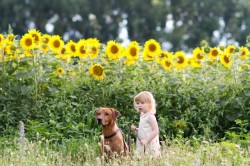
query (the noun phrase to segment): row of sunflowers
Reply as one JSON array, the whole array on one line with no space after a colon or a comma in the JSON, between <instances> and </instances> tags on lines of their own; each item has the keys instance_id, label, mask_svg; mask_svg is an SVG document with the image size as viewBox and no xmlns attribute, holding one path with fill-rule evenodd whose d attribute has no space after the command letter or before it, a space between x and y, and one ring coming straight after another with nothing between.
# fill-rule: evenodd
<instances>
[{"instance_id":1,"label":"row of sunflowers","mask_svg":"<svg viewBox=\"0 0 250 166\"><path fill-rule=\"evenodd\" d=\"M71 63L72 61L76 59L80 61L91 62L97 62L89 66L89 72L94 79L101 80L105 78L105 66L111 62L118 62L124 65L129 66L142 61L151 61L160 66L168 72L177 71L189 68L202 68L204 65L218 63L226 68L231 68L232 64L237 64L237 68L240 72L245 69L250 69L250 65L248 60L250 56L249 49L245 46L239 46L231 45L214 47L210 47L206 41L202 41L200 46L193 49L191 55L188 55L182 51L170 52L162 49L160 43L154 39L150 39L145 42L143 46L136 41L132 41L126 46L124 46L118 42L111 40L104 44L95 38L81 39L77 42L70 40L66 42L58 35L54 35L44 34L35 29L31 29L19 39L12 33L5 34L0 34L0 62L6 62L26 57L43 56L53 56L62 61L62 65L57 68L56 72L59 76L65 74L65 72L63 64ZM247 38L247 43L250 43L250 37ZM105 64L98 60L105 60Z\"/></svg>"}]
</instances>

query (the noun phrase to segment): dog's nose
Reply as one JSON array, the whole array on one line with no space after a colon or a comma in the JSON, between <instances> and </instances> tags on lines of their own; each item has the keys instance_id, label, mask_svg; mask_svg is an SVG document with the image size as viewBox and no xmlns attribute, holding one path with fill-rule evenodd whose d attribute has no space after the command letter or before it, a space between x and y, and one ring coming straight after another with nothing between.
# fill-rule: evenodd
<instances>
[{"instance_id":1,"label":"dog's nose","mask_svg":"<svg viewBox=\"0 0 250 166\"><path fill-rule=\"evenodd\" d=\"M102 123L102 119L98 118L97 121L97 123L101 125Z\"/></svg>"}]
</instances>

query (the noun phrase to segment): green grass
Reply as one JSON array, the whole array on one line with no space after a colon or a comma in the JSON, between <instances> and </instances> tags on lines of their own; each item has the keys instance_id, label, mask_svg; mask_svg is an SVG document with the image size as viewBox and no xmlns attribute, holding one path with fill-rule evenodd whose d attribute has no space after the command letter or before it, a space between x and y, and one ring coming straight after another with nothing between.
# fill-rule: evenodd
<instances>
[{"instance_id":1,"label":"green grass","mask_svg":"<svg viewBox=\"0 0 250 166\"><path fill-rule=\"evenodd\" d=\"M183 141L178 141L176 140L168 142L163 142L162 147L162 157L153 160L148 157L139 158L134 151L134 144L132 144L132 158L121 160L116 159L110 160L109 164L102 163L102 159L99 155L98 150L98 143L89 139L75 140L64 140L61 144L52 143L47 140L35 142L26 142L22 144L16 141L13 142L7 141L1 143L0 158L0 165L3 166L9 165L22 166L36 165L43 166L68 166L97 165L122 165L126 166L131 165L131 166L140 165L168 165L181 166L185 165L189 166L193 165L198 166L200 165L205 166L214 166L218 165L229 166L233 165L236 166L246 166L250 164L250 148L242 148L240 145L229 142L212 143L205 141L201 142Z\"/></svg>"}]
</instances>

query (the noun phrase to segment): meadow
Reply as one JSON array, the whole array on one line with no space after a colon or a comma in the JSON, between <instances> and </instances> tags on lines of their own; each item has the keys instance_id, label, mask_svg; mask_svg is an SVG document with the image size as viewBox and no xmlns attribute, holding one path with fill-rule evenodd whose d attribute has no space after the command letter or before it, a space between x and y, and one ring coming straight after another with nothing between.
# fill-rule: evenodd
<instances>
[{"instance_id":1,"label":"meadow","mask_svg":"<svg viewBox=\"0 0 250 166\"><path fill-rule=\"evenodd\" d=\"M96 150L97 144L90 140L81 139L81 140L69 140L59 144L52 144L45 140L36 142L16 143L16 145L11 147L6 146L1 148L0 165L6 166L7 165L16 165L20 166L33 165L60 166L65 165L70 166L77 165L75 166L87 165L91 166L97 165L129 165L133 166L138 165L153 165L157 166L168 165L180 166L187 165L197 166L201 165L206 166L222 165L229 166L235 165L240 166L245 166L249 165L250 157L249 149L244 148L242 149L239 144L236 144L228 142L213 143L206 141L192 145L191 145L189 141L184 141L176 140L169 142L164 142L162 145L162 157L153 160L148 157L139 158L132 150L132 158L122 160L122 162L117 159L111 159L108 164L104 163L102 158Z\"/></svg>"},{"instance_id":2,"label":"meadow","mask_svg":"<svg viewBox=\"0 0 250 166\"><path fill-rule=\"evenodd\" d=\"M44 34L35 29L32 29L22 36L14 34L11 30L6 34L0 34L0 138L1 142L0 165L94 165L102 163L102 159L98 160L98 142L101 129L96 123L94 115L97 108L105 106L115 108L120 111L121 115L118 119L118 124L126 134L129 130L129 126L133 123L138 123L139 115L133 107L133 97L140 91L147 90L152 92L157 102L157 111L156 116L159 123L163 157L155 162L149 159L140 160L136 157L123 163L125 165L227 165L249 165L250 120L250 62L249 57L250 37L246 37L246 46L227 45L223 46L211 46L206 41L202 41L189 55L182 51L170 52L163 49L158 41L150 39L142 43L131 41L126 47L114 40L102 43L96 38L81 39L77 41L63 41L62 37L55 35ZM110 165L122 165L113 160ZM131 140L135 139L137 135L131 134Z\"/></svg>"}]
</instances>

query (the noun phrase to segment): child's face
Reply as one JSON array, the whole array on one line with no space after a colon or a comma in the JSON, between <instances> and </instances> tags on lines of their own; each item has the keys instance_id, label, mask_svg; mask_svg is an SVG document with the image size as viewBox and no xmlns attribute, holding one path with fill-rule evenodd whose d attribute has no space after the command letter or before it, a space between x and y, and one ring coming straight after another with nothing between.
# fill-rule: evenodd
<instances>
[{"instance_id":1,"label":"child's face","mask_svg":"<svg viewBox=\"0 0 250 166\"><path fill-rule=\"evenodd\" d=\"M150 104L142 101L137 101L136 103L136 107L139 112L142 113L146 113L150 111Z\"/></svg>"}]
</instances>

